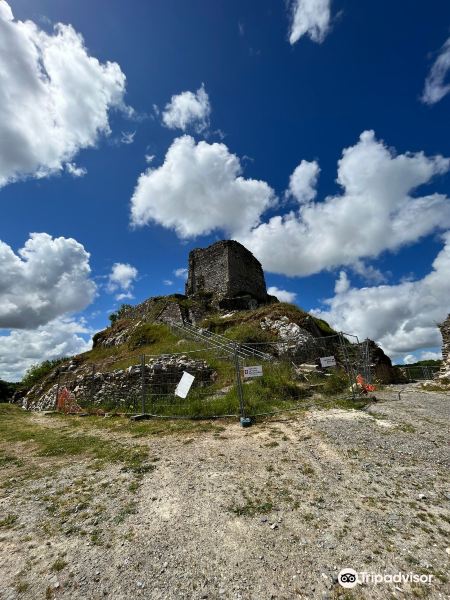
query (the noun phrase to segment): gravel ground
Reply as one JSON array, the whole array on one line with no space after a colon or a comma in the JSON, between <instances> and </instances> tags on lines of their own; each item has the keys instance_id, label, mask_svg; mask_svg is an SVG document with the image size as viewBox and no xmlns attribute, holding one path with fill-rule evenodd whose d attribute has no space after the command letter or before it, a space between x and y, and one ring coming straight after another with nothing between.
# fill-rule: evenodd
<instances>
[{"instance_id":1,"label":"gravel ground","mask_svg":"<svg viewBox=\"0 0 450 600\"><path fill-rule=\"evenodd\" d=\"M268 420L244 430L233 422L208 433L123 440L127 443L148 444L154 469L138 480L115 465L100 469L87 460L54 466L45 476L1 489L0 516L13 509L18 519L0 530L0 596L1 600L52 598L80 600L106 598L117 600L141 598L172 600L194 599L287 600L298 598L327 599L449 598L450 531L449 438L450 397L441 393L423 392L413 386L396 386L378 394L379 401L363 411L337 409L312 411ZM431 575L431 583L367 583L345 591L336 580L342 567L379 574L411 573ZM47 417L35 414L33 418L42 423Z\"/></svg>"}]
</instances>

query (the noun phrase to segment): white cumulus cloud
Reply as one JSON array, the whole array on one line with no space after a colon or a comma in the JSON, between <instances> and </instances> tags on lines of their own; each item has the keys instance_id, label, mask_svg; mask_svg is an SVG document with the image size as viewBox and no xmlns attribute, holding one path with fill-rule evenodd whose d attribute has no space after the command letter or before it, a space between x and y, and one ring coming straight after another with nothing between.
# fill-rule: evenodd
<instances>
[{"instance_id":1,"label":"white cumulus cloud","mask_svg":"<svg viewBox=\"0 0 450 600\"><path fill-rule=\"evenodd\" d=\"M222 229L228 233L236 234L247 230L259 223L261 214L274 203L274 192L264 181L243 178L240 161L237 156L231 153L225 144L201 141L197 144L191 136L185 135L174 140L167 152L163 165L155 169L150 168L140 176L131 201L131 217L133 225L143 225L153 222L176 231L179 237L186 238L209 233L215 229Z\"/></svg>"},{"instance_id":2,"label":"white cumulus cloud","mask_svg":"<svg viewBox=\"0 0 450 600\"><path fill-rule=\"evenodd\" d=\"M16 254L9 245L0 240L0 328L18 328L29 329L43 325L56 318L66 314L84 309L94 299L96 287L90 277L89 254L80 243L70 238L53 238L45 233L32 233L22 249Z\"/></svg>"},{"instance_id":3,"label":"white cumulus cloud","mask_svg":"<svg viewBox=\"0 0 450 600\"><path fill-rule=\"evenodd\" d=\"M96 58L89 55L82 37L71 25L56 24L52 34L48 34L32 21L18 21L14 19L11 9L6 0L1 0L0 8L0 187L26 177L43 177L63 169L81 149L94 146L100 135L110 133L108 112L113 107L132 110L124 106L125 77L118 64L113 62L102 63Z\"/></svg>"},{"instance_id":4,"label":"white cumulus cloud","mask_svg":"<svg viewBox=\"0 0 450 600\"><path fill-rule=\"evenodd\" d=\"M433 261L432 270L424 278L414 281L405 281L396 285L385 285L357 288L341 284L345 280L341 275L336 286L336 296L325 301L326 309L312 311L318 316L329 322L335 329L358 335L362 339L368 337L378 342L389 355L394 358L410 354L418 349L439 347L442 339L436 325L445 319L449 311L450 283L450 231L443 234L444 246Z\"/></svg>"},{"instance_id":5,"label":"white cumulus cloud","mask_svg":"<svg viewBox=\"0 0 450 600\"><path fill-rule=\"evenodd\" d=\"M77 178L85 176L87 173L87 169L83 167L79 167L74 163L66 163L65 167L68 173L74 177Z\"/></svg>"},{"instance_id":6,"label":"white cumulus cloud","mask_svg":"<svg viewBox=\"0 0 450 600\"><path fill-rule=\"evenodd\" d=\"M320 167L316 161L309 162L309 161L302 160L290 177L288 190L285 195L294 197L299 203L309 202L315 198L317 194L316 187L318 178L320 171Z\"/></svg>"},{"instance_id":7,"label":"white cumulus cloud","mask_svg":"<svg viewBox=\"0 0 450 600\"><path fill-rule=\"evenodd\" d=\"M429 74L426 79L422 99L423 102L430 105L438 102L446 95L450 92L450 82L445 83L445 79L450 69L450 37L444 44L441 49L441 52L432 66Z\"/></svg>"},{"instance_id":8,"label":"white cumulus cloud","mask_svg":"<svg viewBox=\"0 0 450 600\"><path fill-rule=\"evenodd\" d=\"M185 91L177 95L173 95L170 102L166 105L162 113L162 119L165 126L171 129L179 129L186 131L188 127L193 126L196 132L200 133L209 127L209 120L211 109L208 95L203 84L195 93L189 91Z\"/></svg>"},{"instance_id":9,"label":"white cumulus cloud","mask_svg":"<svg viewBox=\"0 0 450 600\"><path fill-rule=\"evenodd\" d=\"M343 190L341 194L327 197L323 200L301 204L298 209L282 216L278 214L238 239L256 255L266 270L293 276L305 276L346 265L361 269L361 259L375 258L386 250L394 250L411 243L439 229L445 230L450 228L450 201L446 195L435 193L424 195L414 193L419 186L430 182L433 177L448 172L450 168L450 160L441 156L426 157L423 152L396 154L381 141L377 140L373 131L364 131L354 146L344 149L342 157L338 163L338 182ZM379 273L375 271L368 274L379 278Z\"/></svg>"},{"instance_id":10,"label":"white cumulus cloud","mask_svg":"<svg viewBox=\"0 0 450 600\"><path fill-rule=\"evenodd\" d=\"M107 288L109 292L114 292L121 290L116 296L117 300L131 299L133 296L132 291L134 282L138 276L138 269L127 263L114 263L111 272L108 277L108 281Z\"/></svg>"},{"instance_id":11,"label":"white cumulus cloud","mask_svg":"<svg viewBox=\"0 0 450 600\"><path fill-rule=\"evenodd\" d=\"M300 38L306 34L314 41L320 43L325 39L330 27L331 12L330 10L331 0L293 0L291 3L292 16L289 40L291 45L297 42Z\"/></svg>"},{"instance_id":12,"label":"white cumulus cloud","mask_svg":"<svg viewBox=\"0 0 450 600\"><path fill-rule=\"evenodd\" d=\"M334 290L336 294L344 293L347 292L350 287L350 282L348 278L347 274L345 271L341 271L338 278L335 283L335 287Z\"/></svg>"},{"instance_id":13,"label":"white cumulus cloud","mask_svg":"<svg viewBox=\"0 0 450 600\"><path fill-rule=\"evenodd\" d=\"M33 365L44 361L72 355L87 351L92 347L91 339L86 340L84 336L92 334L82 321L65 318L58 318L33 330L14 330L4 335L0 335L0 378L9 381L16 381L21 379L27 369Z\"/></svg>"},{"instance_id":14,"label":"white cumulus cloud","mask_svg":"<svg viewBox=\"0 0 450 600\"><path fill-rule=\"evenodd\" d=\"M295 301L297 294L293 292L288 292L290 291L280 289L275 286L268 287L268 294L272 295L278 298L279 301L283 302L292 303Z\"/></svg>"}]
</instances>

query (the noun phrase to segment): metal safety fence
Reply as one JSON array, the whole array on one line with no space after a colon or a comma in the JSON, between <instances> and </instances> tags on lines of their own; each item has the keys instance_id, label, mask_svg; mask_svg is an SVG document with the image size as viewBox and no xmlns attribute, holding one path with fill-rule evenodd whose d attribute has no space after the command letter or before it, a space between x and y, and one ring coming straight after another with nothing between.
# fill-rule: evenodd
<instances>
[{"instance_id":1,"label":"metal safety fence","mask_svg":"<svg viewBox=\"0 0 450 600\"><path fill-rule=\"evenodd\" d=\"M440 366L430 365L409 365L403 366L403 365L398 367L400 371L404 376L407 382L412 382L422 380L433 380L434 378L440 370Z\"/></svg>"},{"instance_id":2,"label":"metal safety fence","mask_svg":"<svg viewBox=\"0 0 450 600\"><path fill-rule=\"evenodd\" d=\"M213 339L213 343L195 350L159 355L142 355L121 363L98 366L86 364L73 370L60 368L57 381L49 393L54 395L56 408L65 412L114 412L176 418L207 418L229 416L245 418L257 414L266 414L298 407L312 399L320 400L339 395L356 399L362 392L361 381L370 382L370 367L367 347L354 336L339 334L325 337L298 339L256 344L239 344L229 340Z\"/></svg>"}]
</instances>

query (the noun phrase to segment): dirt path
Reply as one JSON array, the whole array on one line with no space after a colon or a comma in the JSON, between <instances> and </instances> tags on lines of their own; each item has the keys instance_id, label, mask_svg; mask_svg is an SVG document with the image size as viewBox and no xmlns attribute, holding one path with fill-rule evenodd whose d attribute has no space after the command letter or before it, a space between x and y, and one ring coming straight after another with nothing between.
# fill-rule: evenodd
<instances>
[{"instance_id":1,"label":"dirt path","mask_svg":"<svg viewBox=\"0 0 450 600\"><path fill-rule=\"evenodd\" d=\"M140 438L138 442L148 444L154 469L136 483L131 474L114 465L97 471L88 461L73 464L37 481L26 481L3 496L0 508L12 507L19 518L10 528L0 529L2 548L0 599L11 600L18 598L110 599L209 599L258 600L304 598L450 598L448 576L450 560L449 465L449 398L439 394L410 391L399 400L397 393L389 392L366 412L342 410L317 411L263 423L244 430L236 424L225 425L225 431L170 437ZM384 574L411 573L432 575L432 584L367 584L345 591L337 582L337 573L344 567Z\"/></svg>"}]
</instances>

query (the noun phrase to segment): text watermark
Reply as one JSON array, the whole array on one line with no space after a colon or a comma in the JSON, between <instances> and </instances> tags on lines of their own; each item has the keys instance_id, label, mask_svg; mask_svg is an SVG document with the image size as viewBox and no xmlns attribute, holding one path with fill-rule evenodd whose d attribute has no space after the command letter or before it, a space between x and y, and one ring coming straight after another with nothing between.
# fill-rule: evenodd
<instances>
[{"instance_id":1,"label":"text watermark","mask_svg":"<svg viewBox=\"0 0 450 600\"><path fill-rule=\"evenodd\" d=\"M380 584L384 583L389 584L396 583L410 583L431 584L433 575L429 574L420 574L409 572L386 573L362 572L358 572L351 568L343 568L338 575L338 581L341 586L345 588L353 588L359 584Z\"/></svg>"}]
</instances>

